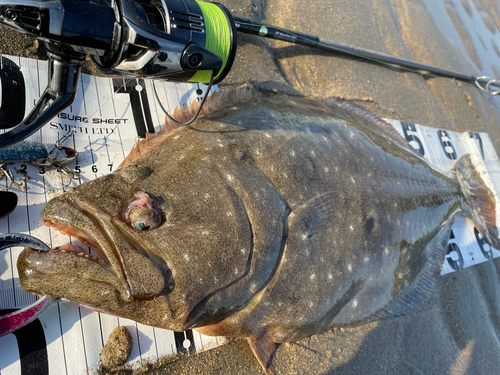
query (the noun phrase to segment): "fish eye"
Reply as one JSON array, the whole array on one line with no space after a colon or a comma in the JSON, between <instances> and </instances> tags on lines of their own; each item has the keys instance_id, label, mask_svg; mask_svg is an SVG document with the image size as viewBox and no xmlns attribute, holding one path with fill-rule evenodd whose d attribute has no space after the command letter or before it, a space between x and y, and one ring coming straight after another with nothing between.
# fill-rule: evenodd
<instances>
[{"instance_id":1,"label":"fish eye","mask_svg":"<svg viewBox=\"0 0 500 375\"><path fill-rule=\"evenodd\" d=\"M130 223L131 227L138 231L145 231L156 228L162 224L162 212L154 203L150 196L146 193L142 192L137 192L128 207L125 213L125 220Z\"/></svg>"},{"instance_id":2,"label":"fish eye","mask_svg":"<svg viewBox=\"0 0 500 375\"><path fill-rule=\"evenodd\" d=\"M141 231L145 231L150 229L152 227L149 225L147 225L147 223L143 221L139 220L132 222L131 225L134 229Z\"/></svg>"}]
</instances>

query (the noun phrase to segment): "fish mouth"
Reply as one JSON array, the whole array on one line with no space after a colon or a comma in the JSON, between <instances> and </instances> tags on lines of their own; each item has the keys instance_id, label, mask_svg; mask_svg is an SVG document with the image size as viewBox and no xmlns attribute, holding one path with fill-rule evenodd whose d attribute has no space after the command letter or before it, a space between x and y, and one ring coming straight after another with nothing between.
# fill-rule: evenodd
<instances>
[{"instance_id":1,"label":"fish mouth","mask_svg":"<svg viewBox=\"0 0 500 375\"><path fill-rule=\"evenodd\" d=\"M55 229L60 233L74 238L88 246L89 252L85 251L80 245L69 243L56 247L50 250L49 253L65 253L84 258L92 261L98 264L105 269L117 276L115 271L111 265L109 260L105 253L96 241L85 231L73 226L52 220L44 219L44 226Z\"/></svg>"},{"instance_id":2,"label":"fish mouth","mask_svg":"<svg viewBox=\"0 0 500 375\"><path fill-rule=\"evenodd\" d=\"M26 255L27 265L26 264L27 275L41 275L58 279L66 275L72 275L73 279L83 279L88 281L108 284L118 291L122 299L128 302L133 300L132 292L124 270L123 262L108 233L117 231L110 217L99 220L99 216L108 216L97 212L86 204L70 197L59 197L46 204L41 214L45 227L51 228L66 236L70 236L70 242L55 247L46 253L39 253L35 251L28 251ZM50 290L44 286L42 293L51 294ZM56 296L72 300L70 296L58 296Z\"/></svg>"},{"instance_id":3,"label":"fish mouth","mask_svg":"<svg viewBox=\"0 0 500 375\"><path fill-rule=\"evenodd\" d=\"M166 263L149 248L144 241L131 235L131 228L125 223L111 216L92 204L88 199L76 196L62 196L53 199L44 206L41 217L46 227L52 228L65 235L70 236L73 240L69 243L56 247L47 253L41 254L31 254L26 257L28 264L25 269L32 269L35 273L49 275L54 277L75 274L74 279L80 278L91 282L106 283L114 287L120 295L123 301L128 302L153 298L163 292L167 283L171 282L171 273ZM89 252L83 249L88 248ZM62 297L71 300L69 297Z\"/></svg>"}]
</instances>

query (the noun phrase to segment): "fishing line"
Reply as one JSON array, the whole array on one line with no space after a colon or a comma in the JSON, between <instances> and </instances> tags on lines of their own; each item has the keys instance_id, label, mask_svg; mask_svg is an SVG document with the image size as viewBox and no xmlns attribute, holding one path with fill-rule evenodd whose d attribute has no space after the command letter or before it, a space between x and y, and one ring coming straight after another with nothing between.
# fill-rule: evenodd
<instances>
[{"instance_id":1,"label":"fishing line","mask_svg":"<svg viewBox=\"0 0 500 375\"><path fill-rule=\"evenodd\" d=\"M212 87L214 77L213 76L213 72L210 70L209 72L210 78L207 90L206 91L196 112L192 118L188 121L184 123L182 123L173 118L163 106L158 95L155 84L155 80L152 80L153 90L157 101L165 115L171 120L175 123L181 126L185 126L189 125L196 120L205 102Z\"/></svg>"},{"instance_id":2,"label":"fishing line","mask_svg":"<svg viewBox=\"0 0 500 375\"><path fill-rule=\"evenodd\" d=\"M202 12L205 25L205 48L209 51L219 56L223 60L223 64L217 75L213 79L217 80L223 73L228 62L233 45L232 40L232 32L228 18L219 6L213 4L200 1L196 1ZM188 80L190 82L197 82L207 84L210 82L210 70L198 70L193 77Z\"/></svg>"}]
</instances>

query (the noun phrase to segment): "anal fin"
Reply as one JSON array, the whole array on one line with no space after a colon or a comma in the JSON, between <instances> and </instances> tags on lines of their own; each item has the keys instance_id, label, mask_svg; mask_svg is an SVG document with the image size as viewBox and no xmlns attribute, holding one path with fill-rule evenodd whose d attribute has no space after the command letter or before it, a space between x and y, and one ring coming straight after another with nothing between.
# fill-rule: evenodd
<instances>
[{"instance_id":1,"label":"anal fin","mask_svg":"<svg viewBox=\"0 0 500 375\"><path fill-rule=\"evenodd\" d=\"M367 320L372 320L382 318L411 315L415 313L424 303L432 291L441 272L445 257L450 231L451 223L444 228L436 236L427 246L432 250L424 265L417 275L408 286L404 288L400 294L386 306L380 310Z\"/></svg>"},{"instance_id":2,"label":"anal fin","mask_svg":"<svg viewBox=\"0 0 500 375\"><path fill-rule=\"evenodd\" d=\"M266 332L265 334L248 338L248 342L254 354L262 366L264 370L267 375L275 375L276 371L274 366L272 362L276 349L276 344Z\"/></svg>"}]
</instances>

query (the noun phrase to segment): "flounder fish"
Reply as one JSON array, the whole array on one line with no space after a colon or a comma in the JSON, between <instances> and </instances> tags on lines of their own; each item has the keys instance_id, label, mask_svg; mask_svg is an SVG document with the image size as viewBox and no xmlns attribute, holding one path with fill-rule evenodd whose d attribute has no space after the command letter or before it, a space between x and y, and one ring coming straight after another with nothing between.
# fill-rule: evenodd
<instances>
[{"instance_id":1,"label":"flounder fish","mask_svg":"<svg viewBox=\"0 0 500 375\"><path fill-rule=\"evenodd\" d=\"M441 269L454 216L458 213L471 217L489 243L500 250L493 197L466 154L447 174L430 167L389 124L356 104L339 100L320 102L298 97L254 95L250 86L214 94L207 103L204 117L189 127L179 127L167 121L163 130L140 141L118 170L59 195L44 206L41 216L46 225L84 241L92 248L92 256L86 256L81 248L67 244L45 254L26 248L17 261L22 288L40 295L64 298L85 307L157 327L178 331L194 328L204 334L246 338L267 374L275 372L272 359L277 343L294 342L326 329L411 313L422 305ZM174 114L181 118L189 118L194 109L190 107Z\"/></svg>"}]
</instances>

